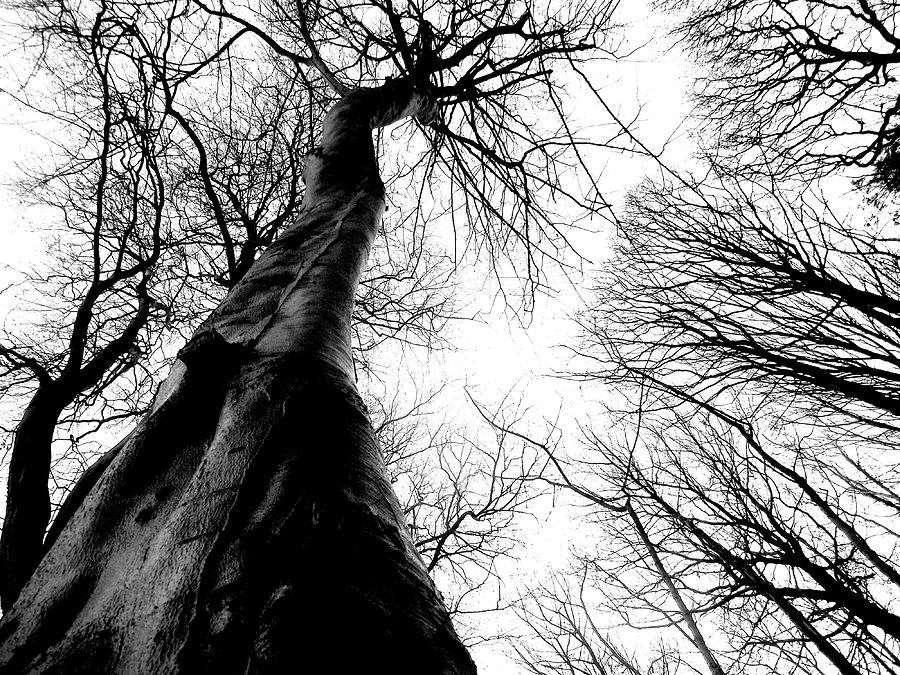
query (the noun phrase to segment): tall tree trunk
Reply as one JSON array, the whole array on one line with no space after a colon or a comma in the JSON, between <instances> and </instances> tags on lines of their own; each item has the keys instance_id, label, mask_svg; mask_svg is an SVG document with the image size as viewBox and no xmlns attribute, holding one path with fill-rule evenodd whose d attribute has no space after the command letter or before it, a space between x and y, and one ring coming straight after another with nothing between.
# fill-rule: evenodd
<instances>
[{"instance_id":1,"label":"tall tree trunk","mask_svg":"<svg viewBox=\"0 0 900 675\"><path fill-rule=\"evenodd\" d=\"M7 505L0 542L0 602L3 608L10 607L38 564L43 553L43 538L50 520L51 508L48 481L51 459L51 448L54 430L62 409L52 385L41 384L29 403L16 429L11 456L7 489Z\"/></svg>"},{"instance_id":2,"label":"tall tree trunk","mask_svg":"<svg viewBox=\"0 0 900 675\"><path fill-rule=\"evenodd\" d=\"M298 220L269 248L187 345L148 415L121 446L62 529L16 603L0 624L0 667L13 672L101 673L106 672L304 672L475 673L474 665L454 633L447 614L411 542L401 510L386 475L374 433L354 383L350 347L350 318L355 290L383 211L384 197L371 139L371 129L424 111L427 102L409 87L394 83L378 89L358 90L344 97L326 116L321 149L305 168L307 191Z\"/></svg>"}]
</instances>

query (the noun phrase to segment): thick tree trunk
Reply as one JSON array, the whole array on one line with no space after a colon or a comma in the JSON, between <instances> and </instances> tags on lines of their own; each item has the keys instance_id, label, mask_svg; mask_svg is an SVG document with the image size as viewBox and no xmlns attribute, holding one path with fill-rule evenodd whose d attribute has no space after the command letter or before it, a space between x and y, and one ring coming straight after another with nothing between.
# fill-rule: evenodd
<instances>
[{"instance_id":1,"label":"thick tree trunk","mask_svg":"<svg viewBox=\"0 0 900 675\"><path fill-rule=\"evenodd\" d=\"M59 402L53 392L42 385L30 401L16 430L11 455L7 491L7 505L0 542L0 602L4 608L11 607L43 555L43 539L50 519L51 509L48 479L50 470L52 437L61 411Z\"/></svg>"},{"instance_id":2,"label":"thick tree trunk","mask_svg":"<svg viewBox=\"0 0 900 675\"><path fill-rule=\"evenodd\" d=\"M0 626L0 667L9 672L101 673L108 672L304 672L475 673L474 666L459 640L407 533L403 515L389 483L365 408L355 389L350 350L350 319L354 292L385 204L371 141L371 129L423 111L419 95L395 84L348 94L326 117L321 151L306 167L307 193L297 222L263 255L183 351L149 415L124 442L59 533L46 556Z\"/></svg>"}]
</instances>

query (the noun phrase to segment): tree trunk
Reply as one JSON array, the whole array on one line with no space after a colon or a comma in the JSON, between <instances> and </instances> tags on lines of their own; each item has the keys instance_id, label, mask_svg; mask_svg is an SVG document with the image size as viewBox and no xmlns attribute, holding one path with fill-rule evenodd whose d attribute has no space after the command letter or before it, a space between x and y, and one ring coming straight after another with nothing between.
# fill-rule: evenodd
<instances>
[{"instance_id":1,"label":"tree trunk","mask_svg":"<svg viewBox=\"0 0 900 675\"><path fill-rule=\"evenodd\" d=\"M395 82L378 89L358 90L344 97L326 116L321 149L306 166L307 193L297 221L270 247L186 346L149 414L119 448L59 533L40 566L0 625L0 668L13 672L97 673L112 672L192 673L363 672L465 674L476 672L411 542L400 507L392 491L366 410L355 388L350 349L350 319L354 293L383 212L384 196L375 161L371 129L424 111L425 100L409 88Z\"/></svg>"},{"instance_id":2,"label":"tree trunk","mask_svg":"<svg viewBox=\"0 0 900 675\"><path fill-rule=\"evenodd\" d=\"M53 434L61 409L54 392L41 384L25 410L16 431L11 456L7 489L7 505L0 542L0 602L3 608L10 608L43 555L43 538L50 520L51 508L48 482Z\"/></svg>"}]
</instances>

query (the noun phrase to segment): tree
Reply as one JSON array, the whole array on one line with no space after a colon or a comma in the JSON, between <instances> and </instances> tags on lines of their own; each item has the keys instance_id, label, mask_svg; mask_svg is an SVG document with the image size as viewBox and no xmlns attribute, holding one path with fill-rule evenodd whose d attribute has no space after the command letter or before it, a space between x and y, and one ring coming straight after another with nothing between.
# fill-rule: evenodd
<instances>
[{"instance_id":1,"label":"tree","mask_svg":"<svg viewBox=\"0 0 900 675\"><path fill-rule=\"evenodd\" d=\"M891 520L896 507L897 412L892 394L898 348L893 304L896 262L892 221L879 226L877 213L860 223L834 216L813 194L783 196L769 183L754 183L720 168L718 191L707 174L703 185L649 185L632 200L617 264L601 288L597 307L583 318L586 341L582 353L594 363L582 374L603 379L632 394L631 440L588 437L600 480L585 495L604 509L635 511L695 615L716 616L731 647L720 651L726 670L777 672L785 661L806 672L820 672L826 660L840 673L896 671L898 570L890 558L897 539ZM607 588L620 603L633 593L634 612L656 606L664 575L652 587L632 587L622 573L641 553L639 541L623 558L596 562Z\"/></svg>"},{"instance_id":2,"label":"tree","mask_svg":"<svg viewBox=\"0 0 900 675\"><path fill-rule=\"evenodd\" d=\"M40 296L23 328L5 333L2 342L7 367L2 390L6 399L22 401L23 412L16 411L6 523L0 545L4 606L9 606L41 557L48 523L68 488L93 459L92 434L147 412L163 366L171 361L171 343L191 333L291 217L302 195L300 164L311 143L304 115L318 107L314 100L298 100L307 83L299 70L270 59L213 61L205 69L168 60L168 79L147 77L140 40L122 42L108 15L105 23L38 2L22 17L25 33L42 41L32 67L50 78L52 85L19 101L62 127L55 142L54 167L33 168L20 187L29 201L59 210L59 235L47 261L18 288L24 296ZM367 367L367 353L388 338L431 344L438 342L435 331L453 315L448 286L448 265L430 255L423 243L409 260L383 252L399 237L387 230L373 253L374 263L353 312L357 363ZM191 95L179 105L165 94L201 76L216 83L216 94L199 106ZM119 3L118 15L140 15L143 6ZM152 43L157 25L149 21L141 39ZM141 302L135 307L133 285L137 279ZM58 337L69 328L68 340Z\"/></svg>"},{"instance_id":3,"label":"tree","mask_svg":"<svg viewBox=\"0 0 900 675\"><path fill-rule=\"evenodd\" d=\"M900 35L896 2L863 0L835 3L824 0L738 0L698 0L685 12L682 3L660 3L685 17L675 33L703 67L695 87L700 110L701 127L717 148L745 166L754 166L783 175L819 176L846 167L875 167L875 176L882 185L897 187L896 149L898 133L896 73L900 58Z\"/></svg>"},{"instance_id":4,"label":"tree","mask_svg":"<svg viewBox=\"0 0 900 675\"><path fill-rule=\"evenodd\" d=\"M6 368L4 392L24 388L29 399L17 426L11 453L8 499L0 548L0 596L5 607L11 603L43 554L43 538L52 513L48 483L54 429L65 408L96 395L133 363L134 352L147 344L160 317L161 301L151 295L154 274L167 243L163 224L168 195L159 159L167 150L158 128L164 123L142 96L133 94L147 84L138 77L132 90L114 93L109 60L91 59L80 74L72 99L92 89L99 90L106 105L75 121L82 146L54 173L53 187L45 174L34 182L46 203L62 208L70 228L79 238L61 243L60 262L43 277L45 289L54 294L43 308L53 329L19 336L7 335L0 352ZM64 344L55 336L67 332Z\"/></svg>"},{"instance_id":5,"label":"tree","mask_svg":"<svg viewBox=\"0 0 900 675\"><path fill-rule=\"evenodd\" d=\"M321 142L307 158L303 173L306 189L298 216L251 266L187 344L144 421L77 484L51 535L52 546L0 626L4 638L3 663L10 669L109 671L153 664L153 670L278 670L293 662L324 669L341 653L344 669L376 668L399 672L469 672L473 669L413 548L354 382L350 340L353 296L383 210L384 194L370 132L410 117L435 127L425 177L442 170L464 197L449 209L466 208L471 231L499 251L525 252L523 276L531 289L539 287L539 256L559 251L561 222L540 205L548 194L591 207L597 199L561 189L557 173L567 155L577 157L577 141L564 124L547 136L519 100L531 85L546 87L550 111L562 115L550 68L598 48L610 6L576 6L569 17L544 16L528 6L460 4L400 10L376 2L369 8L266 6L268 31L223 9L175 3L154 8L167 30L156 43L143 42L109 6L101 5L97 23L142 48L141 63L157 82L166 83L174 51L199 49L207 42L183 37L203 17L221 18L234 32L210 52L225 53L237 36L252 34L291 62L319 73L338 97L321 123ZM171 108L176 92L163 85L162 104L190 136ZM356 649L336 651L350 633ZM479 163L459 161L471 154Z\"/></svg>"},{"instance_id":6,"label":"tree","mask_svg":"<svg viewBox=\"0 0 900 675\"><path fill-rule=\"evenodd\" d=\"M618 398L608 404L609 433L592 424L581 452L554 456L559 485L593 506L593 519L603 535L603 550L583 552L583 563L602 606L633 629L681 632L698 656L690 667L716 672L898 673L898 571L895 563L897 494L897 222L893 196L853 193L846 178L858 179L868 166L880 187L895 188L897 17L895 3L713 1L693 3L677 33L704 67L699 78L697 126L707 137L691 173L660 164L661 177L634 190L618 223L620 237L615 256L598 281L594 302L580 317L584 337L573 376L613 386ZM544 607L572 606L558 595Z\"/></svg>"},{"instance_id":7,"label":"tree","mask_svg":"<svg viewBox=\"0 0 900 675\"><path fill-rule=\"evenodd\" d=\"M552 583L533 591L520 603L519 614L532 637L517 647L518 657L529 673L540 675L569 672L602 675L610 673L617 675L642 675L646 673L670 673L666 652L662 653L644 670L621 644L617 644L604 629L594 622L591 604L586 598L586 574L572 575L580 581L574 589L568 579L554 579Z\"/></svg>"},{"instance_id":8,"label":"tree","mask_svg":"<svg viewBox=\"0 0 900 675\"><path fill-rule=\"evenodd\" d=\"M493 628L489 619L505 613L510 607L500 564L515 557L520 543L520 521L531 514L532 503L543 495L541 478L547 462L545 455L515 436L496 431L492 425L465 424L458 418L434 423L441 401L439 390L403 406L394 398L385 410L383 401L374 398L368 405L390 480L398 496L413 542L435 583L463 641L469 647L507 637Z\"/></svg>"},{"instance_id":9,"label":"tree","mask_svg":"<svg viewBox=\"0 0 900 675\"><path fill-rule=\"evenodd\" d=\"M516 650L520 663L536 675L567 672L602 673L611 672L634 675L676 672L683 664L694 672L705 670L712 675L722 675L725 671L694 616L697 610L687 605L684 579L671 572L664 557L669 549L654 542L629 497L612 490L594 491L589 485L597 475L607 478L607 461L593 452L581 462L564 458L558 448L560 434L554 428L542 442L514 428L516 424L480 409L483 418L498 431L516 438L544 456L552 470L543 472L540 478L561 492L593 506L588 519L601 530L600 551L577 554L576 564L564 573L556 572L549 583L540 583L517 602L516 610L527 631L516 639ZM642 642L641 654L624 646L626 640L617 640L612 629L604 625L610 616L623 622L628 629L675 629L699 656L698 663L665 637L652 647ZM602 440L592 436L603 448Z\"/></svg>"}]
</instances>

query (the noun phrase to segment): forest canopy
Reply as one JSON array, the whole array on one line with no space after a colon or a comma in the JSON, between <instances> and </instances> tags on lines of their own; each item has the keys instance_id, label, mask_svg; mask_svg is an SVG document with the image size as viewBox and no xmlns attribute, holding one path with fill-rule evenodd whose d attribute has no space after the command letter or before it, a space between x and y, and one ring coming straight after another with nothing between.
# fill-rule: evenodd
<instances>
[{"instance_id":1,"label":"forest canopy","mask_svg":"<svg viewBox=\"0 0 900 675\"><path fill-rule=\"evenodd\" d=\"M686 2L387 0L246 3L29 0L8 4L3 92L29 154L10 159L10 228L37 245L7 252L6 317L0 336L0 393L6 498L0 545L0 664L11 672L82 668L111 673L151 661L159 672L244 669L391 667L395 672L498 673L900 673L899 440L900 304L897 221L900 30L896 3L864 0L695 0ZM339 664L345 633L360 643Z\"/></svg>"}]
</instances>

